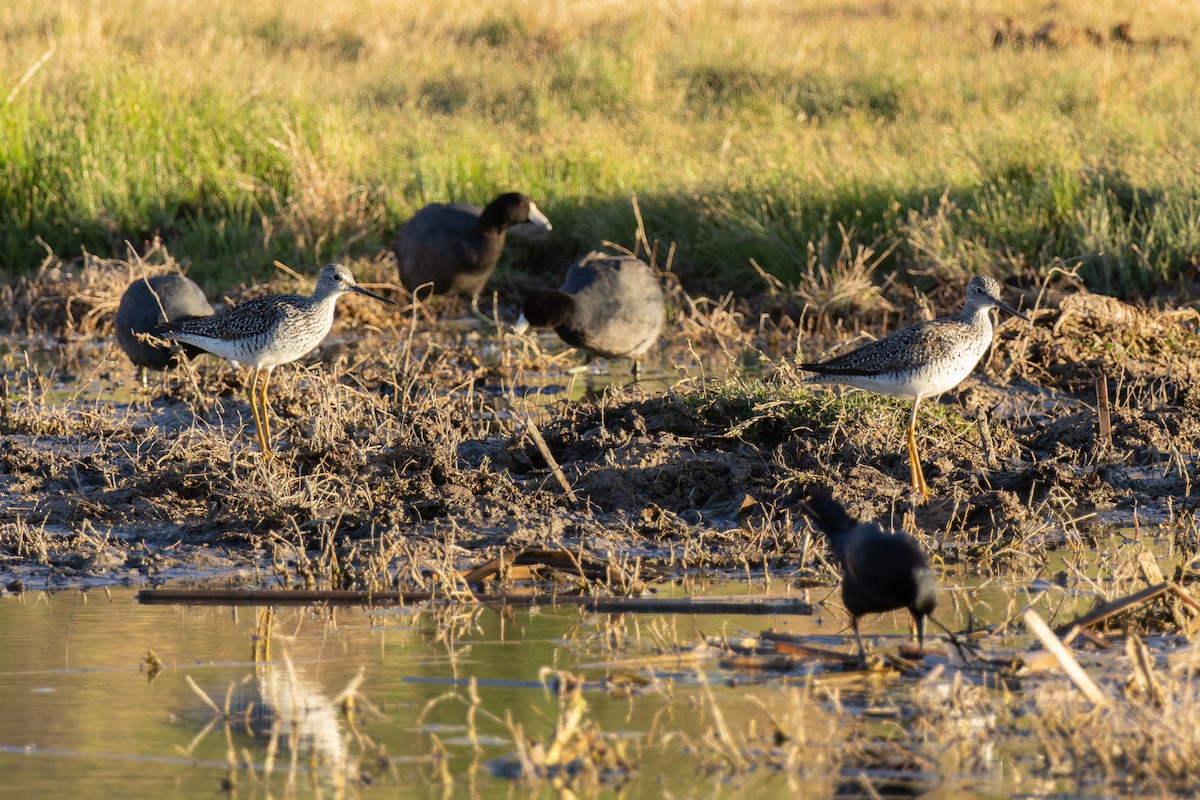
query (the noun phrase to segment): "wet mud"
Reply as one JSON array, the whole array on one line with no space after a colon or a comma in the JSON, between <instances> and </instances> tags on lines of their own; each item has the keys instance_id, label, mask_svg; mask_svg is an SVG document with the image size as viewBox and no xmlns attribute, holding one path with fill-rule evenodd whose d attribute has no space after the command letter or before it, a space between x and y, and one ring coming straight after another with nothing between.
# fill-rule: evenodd
<instances>
[{"instance_id":1,"label":"wet mud","mask_svg":"<svg viewBox=\"0 0 1200 800\"><path fill-rule=\"evenodd\" d=\"M695 569L797 571L807 527L777 505L795 486L830 486L854 515L905 526L954 564L968 554L974 569L992 570L1005 550L1032 550L1120 525L1163 525L1194 536L1200 425L1200 316L1194 309L1152 310L1073 290L1030 299L1032 323L1002 321L993 349L967 381L920 411L917 440L934 498L922 505L911 491L903 440L908 404L853 391L809 390L794 363L826 352L845 331L804 329L791 317L730 299L700 303L675 295L655 377L634 384L619 360L603 375L568 376L578 358L547 353L552 342L441 324L433 315L345 303L333 336L311 357L277 371L270 396L280 458L265 463L257 455L243 375L207 357L150 378L143 389L106 329L115 301L78 305L88 291L60 292L45 278L38 297L32 284L14 288L0 391L0 577L36 585L152 581L184 577L361 587L426 588L440 564L471 565L505 548L562 547L679 572ZM123 275L92 295L108 298ZM761 365L753 378L739 371L745 362Z\"/></svg>"}]
</instances>

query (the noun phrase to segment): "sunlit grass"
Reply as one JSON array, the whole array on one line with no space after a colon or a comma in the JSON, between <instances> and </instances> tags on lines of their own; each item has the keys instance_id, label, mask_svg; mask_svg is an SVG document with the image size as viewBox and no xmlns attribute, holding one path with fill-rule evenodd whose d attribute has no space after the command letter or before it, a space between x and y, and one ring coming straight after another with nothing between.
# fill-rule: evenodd
<instances>
[{"instance_id":1,"label":"sunlit grass","mask_svg":"<svg viewBox=\"0 0 1200 800\"><path fill-rule=\"evenodd\" d=\"M709 279L731 288L758 284L748 259L792 284L811 268L809 246L844 228L878 250L900 241L883 266L948 277L944 270L987 269L1013 273L1087 253L1081 276L1100 289L1137 294L1193 276L1200 237L1200 120L1195 116L1200 9L1165 0L1134 20L1123 4L1094 0L1067 3L1052 17L1043 4L930 0L907 4L632 0L622 4L382 2L378 0L141 3L13 0L0 9L0 94L14 93L0 119L0 269L11 275L36 268L48 246L61 255L112 252L161 234L175 255L193 260L192 275L218 288L267 272L274 258L298 264L377 253L400 222L424 203L452 198L481 202L511 187L531 192L556 224L542 267L553 268L604 239L631 243L635 223L629 197L637 193L649 238L678 244L674 268L683 280ZM1099 46L1077 38L1060 50L992 49L990 35L1002 14L1031 29L1049 18L1074 31L1132 21L1135 40L1174 35L1182 44ZM53 52L25 84L22 76L53 46ZM924 239L932 223L945 235Z\"/></svg>"},{"instance_id":2,"label":"sunlit grass","mask_svg":"<svg viewBox=\"0 0 1200 800\"><path fill-rule=\"evenodd\" d=\"M903 434L911 404L869 392L800 386L751 378L721 383L711 383L685 396L684 403L707 422L728 428L724 434L752 441L778 441L801 432L829 435L829 429L842 426L870 426L874 429L887 429L898 440ZM954 435L968 435L973 429L973 424L951 408L930 402L921 408L921 418L928 425L934 424Z\"/></svg>"}]
</instances>

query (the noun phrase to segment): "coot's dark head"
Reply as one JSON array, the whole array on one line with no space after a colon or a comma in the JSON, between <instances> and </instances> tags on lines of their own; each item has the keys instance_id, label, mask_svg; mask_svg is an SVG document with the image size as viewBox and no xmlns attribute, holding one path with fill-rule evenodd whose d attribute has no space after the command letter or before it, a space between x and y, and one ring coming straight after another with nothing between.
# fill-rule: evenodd
<instances>
[{"instance_id":1,"label":"coot's dark head","mask_svg":"<svg viewBox=\"0 0 1200 800\"><path fill-rule=\"evenodd\" d=\"M569 294L556 290L535 290L524 299L522 318L529 325L536 328L555 328L567 322L575 311L575 299Z\"/></svg>"},{"instance_id":2,"label":"coot's dark head","mask_svg":"<svg viewBox=\"0 0 1200 800\"><path fill-rule=\"evenodd\" d=\"M482 215L482 220L507 226L528 222L548 231L553 229L549 220L536 206L532 199L526 195L515 192L510 192L499 196L486 207Z\"/></svg>"}]
</instances>

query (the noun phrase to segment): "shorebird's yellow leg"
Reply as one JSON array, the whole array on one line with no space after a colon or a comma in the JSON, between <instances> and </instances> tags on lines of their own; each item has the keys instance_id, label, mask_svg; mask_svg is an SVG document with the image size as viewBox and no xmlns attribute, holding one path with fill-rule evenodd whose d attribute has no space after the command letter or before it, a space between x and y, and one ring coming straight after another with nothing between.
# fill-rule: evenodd
<instances>
[{"instance_id":1,"label":"shorebird's yellow leg","mask_svg":"<svg viewBox=\"0 0 1200 800\"><path fill-rule=\"evenodd\" d=\"M270 448L271 432L270 428L267 395L267 389L272 372L272 368L267 368L265 374L261 390L261 411L263 436L265 444L263 451L266 457L271 457L274 455Z\"/></svg>"},{"instance_id":2,"label":"shorebird's yellow leg","mask_svg":"<svg viewBox=\"0 0 1200 800\"><path fill-rule=\"evenodd\" d=\"M915 429L917 410L920 400L918 399L914 401L906 434L911 476L913 489L921 495L923 500L929 498L932 494L927 487L920 462L916 440Z\"/></svg>"},{"instance_id":3,"label":"shorebird's yellow leg","mask_svg":"<svg viewBox=\"0 0 1200 800\"><path fill-rule=\"evenodd\" d=\"M257 389L260 373L257 368L252 368L252 381L250 387L250 400L251 410L254 418L256 433L261 450L263 445L262 430L262 426L259 412L257 396Z\"/></svg>"},{"instance_id":4,"label":"shorebird's yellow leg","mask_svg":"<svg viewBox=\"0 0 1200 800\"><path fill-rule=\"evenodd\" d=\"M260 451L265 459L272 456L265 433L264 420L260 411L258 389L261 370L255 368L253 376L250 393L251 407L255 422L257 435L260 447Z\"/></svg>"}]
</instances>

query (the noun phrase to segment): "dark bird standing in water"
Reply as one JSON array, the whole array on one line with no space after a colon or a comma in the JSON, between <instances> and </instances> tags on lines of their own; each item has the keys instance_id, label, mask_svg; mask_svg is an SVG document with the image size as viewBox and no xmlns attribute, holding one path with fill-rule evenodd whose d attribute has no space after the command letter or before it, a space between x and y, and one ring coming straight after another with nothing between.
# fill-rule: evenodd
<instances>
[{"instance_id":1,"label":"dark bird standing in water","mask_svg":"<svg viewBox=\"0 0 1200 800\"><path fill-rule=\"evenodd\" d=\"M826 537L833 555L843 571L842 594L844 604L852 619L852 625L860 656L865 664L865 651L859 631L858 619L861 615L908 608L916 623L919 646L923 647L925 620L936 608L937 582L925 551L913 537L901 531L887 533L876 522L856 522L848 516L843 507L825 491L815 491L803 507Z\"/></svg>"},{"instance_id":2,"label":"dark bird standing in water","mask_svg":"<svg viewBox=\"0 0 1200 800\"><path fill-rule=\"evenodd\" d=\"M566 344L587 349L590 355L631 358L633 362L633 373L636 378L640 370L640 358L656 343L664 322L664 297L656 275L646 263L634 257L593 251L572 264L559 290L535 290L524 299L522 316L514 329L519 333L527 327L552 327Z\"/></svg>"}]
</instances>

